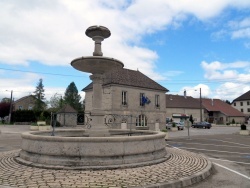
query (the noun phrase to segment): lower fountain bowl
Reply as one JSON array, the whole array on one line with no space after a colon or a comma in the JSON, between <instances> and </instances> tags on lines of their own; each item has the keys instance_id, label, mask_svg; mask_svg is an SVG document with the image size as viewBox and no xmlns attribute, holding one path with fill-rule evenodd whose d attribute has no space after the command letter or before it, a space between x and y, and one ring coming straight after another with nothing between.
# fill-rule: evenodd
<instances>
[{"instance_id":1,"label":"lower fountain bowl","mask_svg":"<svg viewBox=\"0 0 250 188\"><path fill-rule=\"evenodd\" d=\"M165 147L166 146L165 139L165 133L153 131L123 130L109 130L111 136L107 137L88 137L88 135L84 129L60 129L55 132L55 136L51 136L51 131L45 131L27 132L22 134L22 142L20 154L16 159L18 162L32 166L47 168L58 169L107 169L122 168L143 166L155 164L166 161L168 157Z\"/></svg>"}]
</instances>

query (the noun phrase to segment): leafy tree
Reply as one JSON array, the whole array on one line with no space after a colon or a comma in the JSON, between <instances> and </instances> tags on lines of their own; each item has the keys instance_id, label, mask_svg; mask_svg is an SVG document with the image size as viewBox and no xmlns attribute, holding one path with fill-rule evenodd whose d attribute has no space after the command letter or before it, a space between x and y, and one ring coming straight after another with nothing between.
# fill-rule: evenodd
<instances>
[{"instance_id":1,"label":"leafy tree","mask_svg":"<svg viewBox=\"0 0 250 188\"><path fill-rule=\"evenodd\" d=\"M231 105L230 101L229 100L225 100L227 101L223 101L226 103L230 105Z\"/></svg>"},{"instance_id":2,"label":"leafy tree","mask_svg":"<svg viewBox=\"0 0 250 188\"><path fill-rule=\"evenodd\" d=\"M8 102L1 102L0 105L0 117L2 118L9 115L10 105L10 103Z\"/></svg>"},{"instance_id":3,"label":"leafy tree","mask_svg":"<svg viewBox=\"0 0 250 188\"><path fill-rule=\"evenodd\" d=\"M5 98L7 97L3 98L2 98L1 102L3 102L10 103L11 99L9 98Z\"/></svg>"},{"instance_id":4,"label":"leafy tree","mask_svg":"<svg viewBox=\"0 0 250 188\"><path fill-rule=\"evenodd\" d=\"M62 96L61 96L56 93L50 98L50 103L49 101L51 108L58 109L62 107L64 103L64 102L62 98Z\"/></svg>"},{"instance_id":5,"label":"leafy tree","mask_svg":"<svg viewBox=\"0 0 250 188\"><path fill-rule=\"evenodd\" d=\"M81 97L78 93L78 91L74 82L71 82L69 86L67 88L65 92L64 100L65 104L68 104L74 108L75 110L80 111L82 108L81 101L80 103Z\"/></svg>"},{"instance_id":6,"label":"leafy tree","mask_svg":"<svg viewBox=\"0 0 250 188\"><path fill-rule=\"evenodd\" d=\"M235 120L233 118L232 120L232 124L235 124Z\"/></svg>"},{"instance_id":7,"label":"leafy tree","mask_svg":"<svg viewBox=\"0 0 250 188\"><path fill-rule=\"evenodd\" d=\"M39 111L44 110L46 105L45 104L43 101L45 100L44 87L43 82L42 84L43 80L41 79L40 78L38 83L37 84L35 92L34 90L34 95L36 98L37 99L35 103L34 109L35 111Z\"/></svg>"}]
</instances>

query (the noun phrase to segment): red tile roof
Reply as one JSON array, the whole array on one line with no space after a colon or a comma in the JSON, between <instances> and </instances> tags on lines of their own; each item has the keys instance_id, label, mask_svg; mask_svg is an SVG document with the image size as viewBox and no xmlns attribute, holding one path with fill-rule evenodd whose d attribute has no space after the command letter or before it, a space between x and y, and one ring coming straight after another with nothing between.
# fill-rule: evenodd
<instances>
[{"instance_id":1,"label":"red tile roof","mask_svg":"<svg viewBox=\"0 0 250 188\"><path fill-rule=\"evenodd\" d=\"M226 115L227 116L242 117L246 116L243 113L234 108L230 105L224 102L219 99L202 99L202 104L206 110L207 109L209 111L218 111Z\"/></svg>"}]
</instances>

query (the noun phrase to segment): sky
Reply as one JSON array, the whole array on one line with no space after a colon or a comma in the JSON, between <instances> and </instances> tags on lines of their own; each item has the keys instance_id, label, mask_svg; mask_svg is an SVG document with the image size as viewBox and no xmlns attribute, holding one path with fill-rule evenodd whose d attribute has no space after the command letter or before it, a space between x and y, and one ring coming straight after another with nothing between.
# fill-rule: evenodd
<instances>
[{"instance_id":1,"label":"sky","mask_svg":"<svg viewBox=\"0 0 250 188\"><path fill-rule=\"evenodd\" d=\"M10 0L0 0L0 15L0 98L9 97L12 89L15 100L33 93L40 78L43 79L46 100L50 100L53 95L63 95L67 87L73 81L83 99L85 95L81 90L90 83L89 74L75 70L70 64L73 59L84 56L92 56L94 49L94 41L85 35L85 30L91 25L100 25L110 28L111 36L102 42L102 48L103 56L118 59L124 63L124 68L138 70L154 80L169 90L168 94L174 94L183 95L185 89L188 96L199 97L201 88L202 97L218 99L231 101L246 92L250 90L250 0L244 0L116 0Z\"/></svg>"}]
</instances>

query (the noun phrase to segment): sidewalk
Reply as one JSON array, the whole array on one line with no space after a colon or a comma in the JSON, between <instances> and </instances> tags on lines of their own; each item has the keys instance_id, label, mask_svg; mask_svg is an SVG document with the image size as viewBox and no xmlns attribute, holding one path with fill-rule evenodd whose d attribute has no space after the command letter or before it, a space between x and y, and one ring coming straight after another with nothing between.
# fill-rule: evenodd
<instances>
[{"instance_id":1,"label":"sidewalk","mask_svg":"<svg viewBox=\"0 0 250 188\"><path fill-rule=\"evenodd\" d=\"M31 131L29 130L30 126L30 125L0 125L0 133L16 134L21 134L22 132Z\"/></svg>"}]
</instances>

